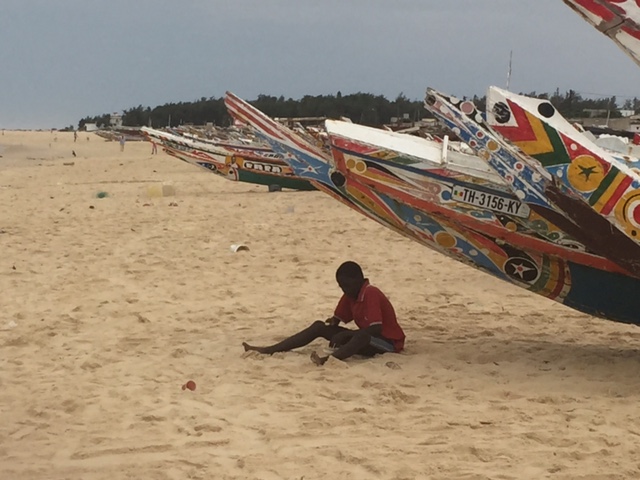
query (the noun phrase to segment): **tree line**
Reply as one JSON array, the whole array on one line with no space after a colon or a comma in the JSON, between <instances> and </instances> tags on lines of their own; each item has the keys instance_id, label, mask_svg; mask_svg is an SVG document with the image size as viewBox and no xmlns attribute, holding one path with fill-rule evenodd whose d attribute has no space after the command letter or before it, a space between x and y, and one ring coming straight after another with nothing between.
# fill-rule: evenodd
<instances>
[{"instance_id":1,"label":"tree line","mask_svg":"<svg viewBox=\"0 0 640 480\"><path fill-rule=\"evenodd\" d=\"M391 123L392 118L400 118L406 121L415 122L432 116L424 109L422 100L410 100L401 92L394 100L390 100L381 95L360 92L346 95L338 93L334 95L306 95L297 100L289 98L260 94L257 99L249 102L267 115L274 118L317 117L339 118L346 117L356 123L372 126L380 126ZM223 98L203 97L198 100L188 102L168 103L153 108L140 105L122 111L122 121L124 126L149 126L157 128L187 124L204 125L210 122L217 126L230 126L232 120L225 107ZM563 93L557 90L551 94L532 92L523 94L532 97L549 100L565 118L579 118L587 116L587 110L600 111L596 116L615 118L621 116L620 109L632 110L636 113L640 113L640 102L639 98L627 99L620 108L616 96L593 99L585 98L573 89ZM88 123L94 123L101 127L107 127L110 123L110 114L83 117L77 126L81 129ZM473 96L471 100L480 108L485 109L486 97Z\"/></svg>"}]
</instances>

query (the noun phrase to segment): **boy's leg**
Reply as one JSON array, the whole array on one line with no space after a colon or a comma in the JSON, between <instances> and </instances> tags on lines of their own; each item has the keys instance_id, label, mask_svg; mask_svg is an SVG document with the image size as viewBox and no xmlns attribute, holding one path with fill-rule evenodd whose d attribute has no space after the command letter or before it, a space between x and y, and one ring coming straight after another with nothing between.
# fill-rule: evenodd
<instances>
[{"instance_id":1,"label":"boy's leg","mask_svg":"<svg viewBox=\"0 0 640 480\"><path fill-rule=\"evenodd\" d=\"M371 340L371 335L367 332L363 330L359 330L352 335L350 340L332 353L331 355L340 360L343 360L356 354L368 347Z\"/></svg>"},{"instance_id":2,"label":"boy's leg","mask_svg":"<svg viewBox=\"0 0 640 480\"><path fill-rule=\"evenodd\" d=\"M276 344L270 346L264 347L251 346L245 342L243 344L245 351L256 351L265 354L274 354L272 353L287 351L307 345L317 338L323 338L330 340L335 334L348 329L338 326L328 325L321 321L316 321L307 328L284 340Z\"/></svg>"},{"instance_id":3,"label":"boy's leg","mask_svg":"<svg viewBox=\"0 0 640 480\"><path fill-rule=\"evenodd\" d=\"M340 360L344 360L356 354L367 356L373 356L377 354L394 351L392 343L385 339L372 336L364 330L353 331L353 334L348 341L341 346L330 355ZM324 364L327 360L329 356L321 357L314 351L311 355L311 360L318 365Z\"/></svg>"},{"instance_id":4,"label":"boy's leg","mask_svg":"<svg viewBox=\"0 0 640 480\"><path fill-rule=\"evenodd\" d=\"M364 349L359 352L359 355L370 357L381 354L386 353L391 353L395 352L394 342L383 337L372 336L369 345Z\"/></svg>"},{"instance_id":5,"label":"boy's leg","mask_svg":"<svg viewBox=\"0 0 640 480\"><path fill-rule=\"evenodd\" d=\"M359 330L354 332L350 339L330 355L340 360L343 360L356 354L368 347L372 336L367 332L363 330ZM311 360L318 365L322 365L327 361L328 357L320 357L314 351L311 356Z\"/></svg>"}]
</instances>

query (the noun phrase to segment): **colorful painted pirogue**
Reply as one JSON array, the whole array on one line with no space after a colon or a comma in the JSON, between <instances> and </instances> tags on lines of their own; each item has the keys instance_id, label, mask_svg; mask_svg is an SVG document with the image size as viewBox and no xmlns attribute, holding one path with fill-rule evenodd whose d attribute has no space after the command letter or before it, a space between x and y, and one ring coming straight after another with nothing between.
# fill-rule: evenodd
<instances>
[{"instance_id":1,"label":"colorful painted pirogue","mask_svg":"<svg viewBox=\"0 0 640 480\"><path fill-rule=\"evenodd\" d=\"M514 243L496 237L495 232L503 227L476 220L473 213L484 215L486 208L470 209L468 213L457 212L455 216L436 194L430 203L426 201L418 208L409 202L400 201L400 192L392 189L386 192L364 182L360 176L353 173L354 169L347 167L348 160L332 159L285 128L233 95L228 93L225 100L231 115L252 125L271 145L274 150L283 153L283 158L301 176L313 179L323 190L377 221L435 250L541 295L582 311L614 320L635 323L640 321L640 299L631 293L640 286L640 282L608 259L556 245L536 238L538 250L529 244L526 248L516 243L515 238L525 238L530 242L533 238L525 235L509 237ZM479 178L478 183L487 182Z\"/></svg>"},{"instance_id":2,"label":"colorful painted pirogue","mask_svg":"<svg viewBox=\"0 0 640 480\"><path fill-rule=\"evenodd\" d=\"M577 188L593 207L609 217L613 216L617 226L637 240L640 235L640 191L637 184L640 179L640 161L626 157L618 158L613 163L610 158L600 158L602 153L597 150L593 153L588 150L581 159L572 154L571 164L574 168L567 170L567 181L577 184ZM588 22L610 38L640 66L640 3L636 0L562 0L577 12Z\"/></svg>"},{"instance_id":3,"label":"colorful painted pirogue","mask_svg":"<svg viewBox=\"0 0 640 480\"><path fill-rule=\"evenodd\" d=\"M200 141L187 137L149 128L143 127L143 131L151 141L159 143L167 153L183 161L203 168L229 180L262 185L277 185L283 188L299 190L314 190L315 188L310 182L295 175L292 168L280 158L280 156L262 146L256 147L238 144L225 143L223 147L210 142Z\"/></svg>"},{"instance_id":4,"label":"colorful painted pirogue","mask_svg":"<svg viewBox=\"0 0 640 480\"><path fill-rule=\"evenodd\" d=\"M584 19L610 38L640 66L640 6L636 0L562 0L566 4L580 14Z\"/></svg>"},{"instance_id":5,"label":"colorful painted pirogue","mask_svg":"<svg viewBox=\"0 0 640 480\"><path fill-rule=\"evenodd\" d=\"M433 213L434 206L429 207L422 199L412 198L402 188L399 194L390 190L389 186L399 181L385 163L380 170L376 165L380 162L377 157L394 158L393 149L400 149L401 136L364 127L340 122L327 121L326 125L334 150L334 160L338 168L342 171L346 168L349 172L361 178L369 177L363 181L375 191L384 190L395 198ZM447 212L439 211L450 219L459 219L471 231L482 234L488 237L502 240L499 245L517 246L527 254L534 252L544 252L551 258L558 255L567 261L568 271L579 272L579 282L573 286L576 296L568 295L563 302L568 305L580 297L578 289L587 285L590 280L606 279L611 271L620 274L614 276L616 287L623 287L628 294L629 288L640 286L640 282L621 271L605 258L587 255L582 252L562 252L554 246L534 241L522 235L505 236L489 219L497 213L489 210L470 212L470 220L460 219L460 212L454 208ZM448 195L461 187L448 185L450 179L443 182L434 182L428 189L434 202L443 206L452 203L453 199ZM627 321L638 321L637 315L627 308L624 314ZM441 173L437 165L428 172L433 180ZM407 154L396 150L395 157L401 156L403 165L408 161ZM538 224L545 227L550 223L540 220ZM453 177L460 181L460 175L454 173ZM610 305L609 310L617 310L616 306ZM386 142L383 137L394 137ZM608 318L620 320L615 315ZM551 236L550 241L559 239ZM483 225L477 221L489 222ZM627 307L632 303L626 300ZM508 272L510 266L505 264ZM421 140L411 140L414 143ZM528 288L535 292L535 288ZM346 167L341 167L342 162Z\"/></svg>"},{"instance_id":6,"label":"colorful painted pirogue","mask_svg":"<svg viewBox=\"0 0 640 480\"><path fill-rule=\"evenodd\" d=\"M631 274L640 277L640 259L638 255L638 245L623 233L612 227L608 220L592 209L589 205L577 198L571 190L556 182L550 172L541 167L539 162L513 147L498 134L494 134L484 122L484 117L470 101L462 101L428 88L425 105L436 117L449 127L475 150L496 172L500 174L519 199L520 198L542 217L556 225L586 246L588 250L615 262Z\"/></svg>"},{"instance_id":7,"label":"colorful painted pirogue","mask_svg":"<svg viewBox=\"0 0 640 480\"><path fill-rule=\"evenodd\" d=\"M381 209L368 199L369 191L366 187L361 186L362 191L358 192L357 188L353 188L350 195L346 194L342 176L332 167L326 153L320 147L301 137L282 125L276 122L232 93L227 92L225 96L225 104L229 112L235 119L252 126L261 138L268 142L274 151L278 152L299 177L309 180L315 187L337 200L362 214L379 222L401 234L408 235L403 229L401 225L395 224L386 210Z\"/></svg>"},{"instance_id":8,"label":"colorful painted pirogue","mask_svg":"<svg viewBox=\"0 0 640 480\"><path fill-rule=\"evenodd\" d=\"M450 218L465 216L464 224L469 227L483 221L497 238L504 239L518 237L513 240L525 247L531 241L538 250L537 241L542 240L573 249L586 250L584 245L538 214L514 195L508 185L480 157L447 150L446 145L418 137L390 132L350 123L327 120L325 126L331 141L334 163L342 172L345 168L362 182L379 191L386 192L401 202L423 209L432 209L434 204L447 208ZM523 235L531 236L533 240L525 239Z\"/></svg>"},{"instance_id":9,"label":"colorful painted pirogue","mask_svg":"<svg viewBox=\"0 0 640 480\"><path fill-rule=\"evenodd\" d=\"M488 122L495 131L539 162L538 169L546 170L578 198L588 205L636 243L636 247L629 247L640 263L640 178L637 159L625 162L606 152L579 132L561 116L549 101L526 97L491 87L488 96ZM600 233L594 230L593 235Z\"/></svg>"}]
</instances>

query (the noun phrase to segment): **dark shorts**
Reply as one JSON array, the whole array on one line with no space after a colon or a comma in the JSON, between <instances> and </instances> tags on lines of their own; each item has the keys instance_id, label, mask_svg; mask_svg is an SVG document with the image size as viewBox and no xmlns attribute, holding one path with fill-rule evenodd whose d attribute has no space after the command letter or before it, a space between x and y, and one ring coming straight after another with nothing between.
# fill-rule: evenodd
<instances>
[{"instance_id":1,"label":"dark shorts","mask_svg":"<svg viewBox=\"0 0 640 480\"><path fill-rule=\"evenodd\" d=\"M359 355L368 356L372 356L384 353L395 352L393 341L381 336L376 337L372 336L371 337L368 345L358 352ZM352 330L339 326L330 327L331 331L327 333L326 339L330 341L330 347L336 348L340 346L332 344L332 338L343 332L349 332L354 335L358 330ZM350 336L342 339L343 344L350 340Z\"/></svg>"},{"instance_id":2,"label":"dark shorts","mask_svg":"<svg viewBox=\"0 0 640 480\"><path fill-rule=\"evenodd\" d=\"M385 353L396 352L393 343L389 340L385 338L375 337L371 337L369 344L360 354L366 356L373 356L379 354Z\"/></svg>"}]
</instances>

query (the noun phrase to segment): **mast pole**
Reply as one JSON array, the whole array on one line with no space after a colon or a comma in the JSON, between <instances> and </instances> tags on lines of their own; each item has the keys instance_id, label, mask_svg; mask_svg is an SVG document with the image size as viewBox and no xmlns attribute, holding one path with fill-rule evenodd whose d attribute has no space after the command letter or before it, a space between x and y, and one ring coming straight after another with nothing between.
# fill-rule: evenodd
<instances>
[{"instance_id":1,"label":"mast pole","mask_svg":"<svg viewBox=\"0 0 640 480\"><path fill-rule=\"evenodd\" d=\"M506 88L506 90L509 90L511 77L512 71L512 60L513 52L511 49L510 53L508 70Z\"/></svg>"}]
</instances>

